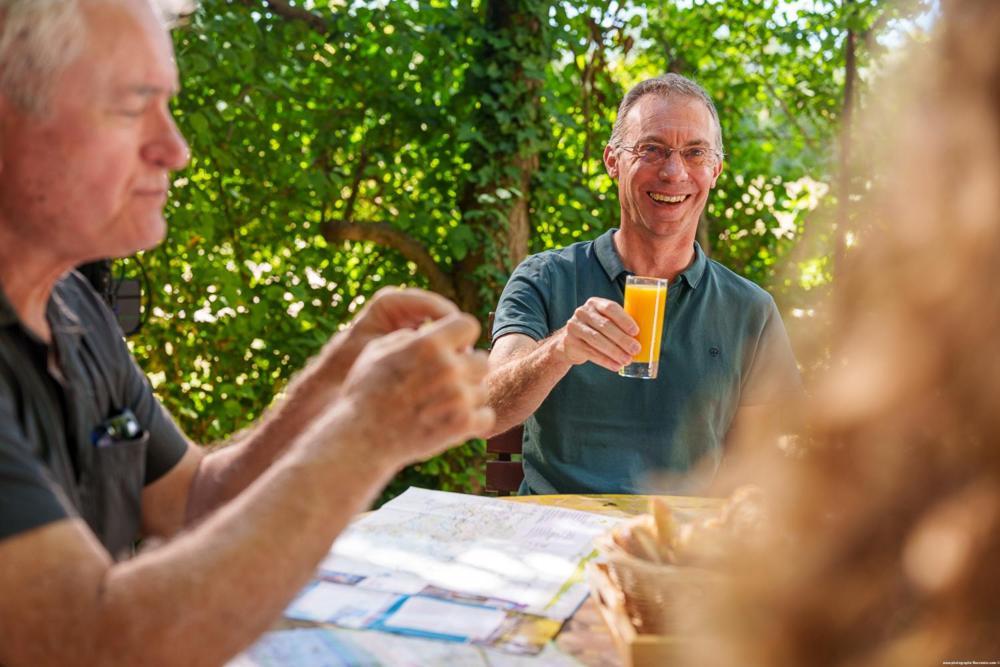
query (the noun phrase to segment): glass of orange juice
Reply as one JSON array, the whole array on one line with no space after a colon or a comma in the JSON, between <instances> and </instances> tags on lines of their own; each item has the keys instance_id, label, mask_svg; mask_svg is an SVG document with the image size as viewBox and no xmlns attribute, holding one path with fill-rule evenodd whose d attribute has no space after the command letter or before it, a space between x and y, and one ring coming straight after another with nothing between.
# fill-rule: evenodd
<instances>
[{"instance_id":1,"label":"glass of orange juice","mask_svg":"<svg viewBox=\"0 0 1000 667\"><path fill-rule=\"evenodd\" d=\"M620 376L653 380L657 377L668 285L668 279L636 276L627 276L624 297L624 309L639 326L639 332L636 338L642 347L630 363L620 370Z\"/></svg>"}]
</instances>

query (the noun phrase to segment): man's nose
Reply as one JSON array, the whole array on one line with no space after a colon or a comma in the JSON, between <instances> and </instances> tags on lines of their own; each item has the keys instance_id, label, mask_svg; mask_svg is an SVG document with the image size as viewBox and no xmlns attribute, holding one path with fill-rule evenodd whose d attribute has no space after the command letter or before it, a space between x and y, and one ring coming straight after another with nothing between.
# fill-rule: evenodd
<instances>
[{"instance_id":1,"label":"man's nose","mask_svg":"<svg viewBox=\"0 0 1000 667\"><path fill-rule=\"evenodd\" d=\"M673 150L669 154L661 163L659 167L659 177L667 179L680 177L687 174L687 167L679 151Z\"/></svg>"},{"instance_id":2,"label":"man's nose","mask_svg":"<svg viewBox=\"0 0 1000 667\"><path fill-rule=\"evenodd\" d=\"M176 124L169 110L165 109L158 123L154 133L143 149L143 157L158 166L171 171L176 171L185 167L190 159L190 153L188 145Z\"/></svg>"}]
</instances>

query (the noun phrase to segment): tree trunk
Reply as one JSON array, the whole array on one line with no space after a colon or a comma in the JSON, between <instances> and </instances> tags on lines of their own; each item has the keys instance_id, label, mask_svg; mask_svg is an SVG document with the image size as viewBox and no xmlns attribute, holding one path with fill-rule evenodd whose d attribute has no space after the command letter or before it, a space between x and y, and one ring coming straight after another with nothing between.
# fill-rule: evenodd
<instances>
[{"instance_id":1,"label":"tree trunk","mask_svg":"<svg viewBox=\"0 0 1000 667\"><path fill-rule=\"evenodd\" d=\"M475 125L485 141L471 143L466 156L467 162L475 167L462 189L459 202L464 224L472 226L481 242L456 266L454 277L459 304L463 309L483 317L492 309L510 271L527 255L531 233L530 206L531 179L538 167L538 146L523 139L525 129L534 129L539 137L542 120L540 97L542 82L526 74L525 63L537 59L547 59L549 55L544 33L547 8L538 9L540 3L530 0L489 0L485 6L485 35L476 65L470 71L466 86L470 98L481 100ZM514 91L500 95L497 90ZM508 45L501 50L496 44Z\"/></svg>"},{"instance_id":2,"label":"tree trunk","mask_svg":"<svg viewBox=\"0 0 1000 667\"><path fill-rule=\"evenodd\" d=\"M847 258L848 238L851 232L851 150L853 113L855 102L858 75L856 57L856 33L852 28L848 28L845 41L845 81L839 140L839 151L837 187L837 223L836 244L834 258L834 276L840 275L844 271ZM853 0L844 0L845 14L849 14L850 6Z\"/></svg>"}]
</instances>

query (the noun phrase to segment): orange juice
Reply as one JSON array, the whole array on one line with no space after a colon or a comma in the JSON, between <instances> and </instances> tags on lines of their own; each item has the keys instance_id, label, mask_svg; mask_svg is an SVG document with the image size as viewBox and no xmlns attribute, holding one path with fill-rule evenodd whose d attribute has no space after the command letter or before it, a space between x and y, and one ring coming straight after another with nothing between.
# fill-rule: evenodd
<instances>
[{"instance_id":1,"label":"orange juice","mask_svg":"<svg viewBox=\"0 0 1000 667\"><path fill-rule=\"evenodd\" d=\"M624 295L624 309L635 321L639 327L639 333L636 337L642 348L633 358L633 363L658 363L659 360L667 293L666 283L661 285L655 284L627 284Z\"/></svg>"}]
</instances>

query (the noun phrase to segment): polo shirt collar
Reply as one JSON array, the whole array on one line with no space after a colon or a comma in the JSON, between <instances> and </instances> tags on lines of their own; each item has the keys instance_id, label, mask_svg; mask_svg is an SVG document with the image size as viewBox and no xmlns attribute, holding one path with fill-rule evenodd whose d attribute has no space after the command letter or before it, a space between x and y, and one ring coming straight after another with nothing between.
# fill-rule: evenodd
<instances>
[{"instance_id":1,"label":"polo shirt collar","mask_svg":"<svg viewBox=\"0 0 1000 667\"><path fill-rule=\"evenodd\" d=\"M697 288L704 275L708 265L708 259L696 240L694 246L695 257L692 263L679 277L685 280L691 288Z\"/></svg>"},{"instance_id":2,"label":"polo shirt collar","mask_svg":"<svg viewBox=\"0 0 1000 667\"><path fill-rule=\"evenodd\" d=\"M596 256L600 264L607 275L610 281L614 282L619 280L623 274L627 275L628 273L614 245L613 236L617 229L617 227L609 230L597 238L594 242L594 247Z\"/></svg>"},{"instance_id":3,"label":"polo shirt collar","mask_svg":"<svg viewBox=\"0 0 1000 667\"><path fill-rule=\"evenodd\" d=\"M54 336L65 335L72 337L80 337L84 333L84 329L72 306L66 303L64 297L69 296L68 291L60 289L67 279L65 276L54 288L50 296L46 314Z\"/></svg>"},{"instance_id":4,"label":"polo shirt collar","mask_svg":"<svg viewBox=\"0 0 1000 667\"><path fill-rule=\"evenodd\" d=\"M54 335L61 333L77 336L83 334L83 329L77 316L65 302L59 288L61 283L57 283L54 287L49 299L46 309L46 315ZM0 288L0 327L5 327L18 325L23 327L20 318L9 301L4 291Z\"/></svg>"},{"instance_id":5,"label":"polo shirt collar","mask_svg":"<svg viewBox=\"0 0 1000 667\"><path fill-rule=\"evenodd\" d=\"M595 255L610 281L619 281L623 275L631 274L625 267L614 245L613 236L618 228L614 228L599 236L594 242ZM699 244L695 240L694 245L695 258L691 264L678 278L685 280L691 288L697 288L705 273L708 263L708 259Z\"/></svg>"}]
</instances>

